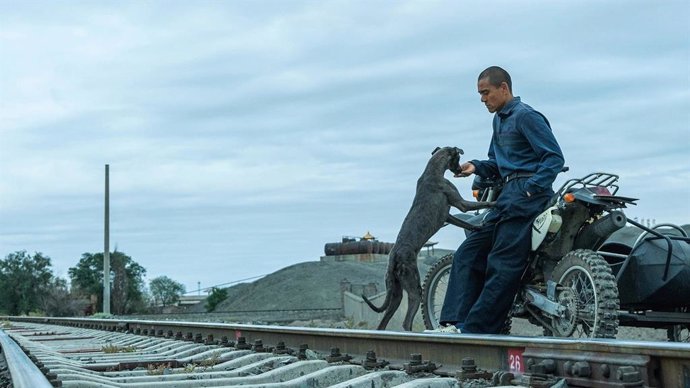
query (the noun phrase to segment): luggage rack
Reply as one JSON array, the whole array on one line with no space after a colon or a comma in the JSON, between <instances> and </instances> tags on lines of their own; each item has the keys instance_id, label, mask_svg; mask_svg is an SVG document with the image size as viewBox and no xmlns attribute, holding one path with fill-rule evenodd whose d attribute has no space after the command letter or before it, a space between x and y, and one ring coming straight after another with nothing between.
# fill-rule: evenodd
<instances>
[{"instance_id":1,"label":"luggage rack","mask_svg":"<svg viewBox=\"0 0 690 388\"><path fill-rule=\"evenodd\" d=\"M557 192L559 196L571 190L575 186L579 185L584 188L589 187L605 187L612 190L611 195L615 195L619 188L617 184L619 177L618 175L604 172L594 172L596 173L591 173L581 178L575 178L567 180Z\"/></svg>"}]
</instances>

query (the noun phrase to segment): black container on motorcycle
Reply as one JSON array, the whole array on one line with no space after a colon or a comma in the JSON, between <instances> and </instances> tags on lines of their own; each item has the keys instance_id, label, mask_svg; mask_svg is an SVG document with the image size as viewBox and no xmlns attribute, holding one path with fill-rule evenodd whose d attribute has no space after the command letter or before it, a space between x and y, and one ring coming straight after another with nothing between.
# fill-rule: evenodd
<instances>
[{"instance_id":1,"label":"black container on motorcycle","mask_svg":"<svg viewBox=\"0 0 690 388\"><path fill-rule=\"evenodd\" d=\"M472 188L475 198L480 201L495 200L500 193L503 187L503 180L498 176L494 176L490 178L484 178L476 174L472 184Z\"/></svg>"}]
</instances>

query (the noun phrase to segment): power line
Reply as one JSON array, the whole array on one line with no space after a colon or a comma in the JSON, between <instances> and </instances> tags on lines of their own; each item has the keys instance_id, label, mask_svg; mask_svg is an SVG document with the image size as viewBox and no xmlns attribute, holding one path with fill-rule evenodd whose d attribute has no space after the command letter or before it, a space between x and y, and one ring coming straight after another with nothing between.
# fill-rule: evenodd
<instances>
[{"instance_id":1,"label":"power line","mask_svg":"<svg viewBox=\"0 0 690 388\"><path fill-rule=\"evenodd\" d=\"M262 275L260 275L233 281L219 284L203 288L199 288L195 290L186 292L182 295L192 294L191 293L202 291L210 291L211 289L223 286L240 283L243 282L264 277L266 274Z\"/></svg>"}]
</instances>

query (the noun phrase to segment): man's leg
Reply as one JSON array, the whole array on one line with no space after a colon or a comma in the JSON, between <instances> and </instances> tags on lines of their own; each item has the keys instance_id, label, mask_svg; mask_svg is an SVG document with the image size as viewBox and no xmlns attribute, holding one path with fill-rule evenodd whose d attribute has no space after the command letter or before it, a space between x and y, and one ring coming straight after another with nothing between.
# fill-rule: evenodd
<instances>
[{"instance_id":1,"label":"man's leg","mask_svg":"<svg viewBox=\"0 0 690 388\"><path fill-rule=\"evenodd\" d=\"M485 286L469 313L463 327L463 332L472 333L485 333L496 334L501 332L519 287L520 279L526 265L526 261L530 246L531 219L521 218L512 218L501 221L496 227L494 244L488 256L487 263Z\"/></svg>"},{"instance_id":2,"label":"man's leg","mask_svg":"<svg viewBox=\"0 0 690 388\"><path fill-rule=\"evenodd\" d=\"M495 225L490 225L471 233L455 253L440 319L441 324L453 324L460 326L464 323L468 313L480 294L484 285L484 276L486 269L486 259L491 247Z\"/></svg>"},{"instance_id":3,"label":"man's leg","mask_svg":"<svg viewBox=\"0 0 690 388\"><path fill-rule=\"evenodd\" d=\"M544 210L553 192L549 190L527 197L524 192L524 180L517 179L509 182L504 186L503 191L496 206L500 211L500 220L495 227L493 245L487 259L486 275L484 288L468 314L462 331L470 333L484 333L499 334L502 330L520 285L520 280L526 266L531 246L531 229L534 218Z\"/></svg>"}]
</instances>

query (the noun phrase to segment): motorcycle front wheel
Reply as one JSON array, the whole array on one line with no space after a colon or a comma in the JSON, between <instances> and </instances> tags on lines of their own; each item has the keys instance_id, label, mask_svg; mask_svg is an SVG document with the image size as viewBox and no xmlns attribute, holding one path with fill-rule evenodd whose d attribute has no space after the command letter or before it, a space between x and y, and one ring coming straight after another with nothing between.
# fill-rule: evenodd
<instances>
[{"instance_id":1,"label":"motorcycle front wheel","mask_svg":"<svg viewBox=\"0 0 690 388\"><path fill-rule=\"evenodd\" d=\"M453 254L448 254L439 259L429 270L426 275L422 287L422 300L421 305L422 315L426 329L432 330L439 327L439 323L440 315L446 292L453 260Z\"/></svg>"},{"instance_id":2,"label":"motorcycle front wheel","mask_svg":"<svg viewBox=\"0 0 690 388\"><path fill-rule=\"evenodd\" d=\"M423 319L426 329L431 330L436 329L440 326L439 321L449 281L451 269L453 261L453 254L448 254L439 259L428 271L423 282L422 289L422 298L421 307ZM509 313L500 334L509 334L512 326L512 319Z\"/></svg>"},{"instance_id":3,"label":"motorcycle front wheel","mask_svg":"<svg viewBox=\"0 0 690 388\"><path fill-rule=\"evenodd\" d=\"M551 318L554 333L547 329L544 334L563 337L615 338L618 328L618 316L619 302L617 285L610 267L603 257L591 250L580 249L568 253L560 260L553 270L552 277L559 285L557 296L558 303L565 307L565 312L559 317Z\"/></svg>"}]
</instances>

